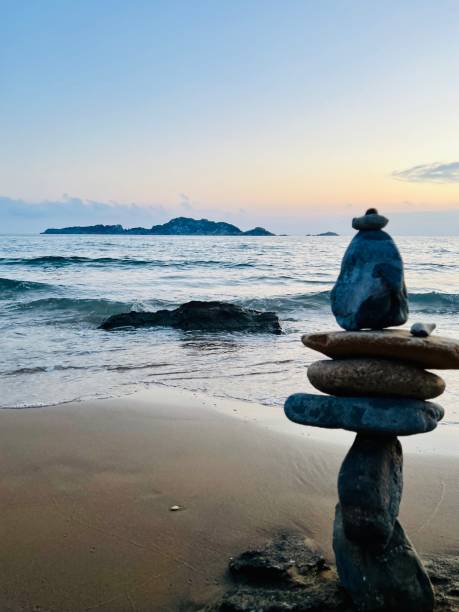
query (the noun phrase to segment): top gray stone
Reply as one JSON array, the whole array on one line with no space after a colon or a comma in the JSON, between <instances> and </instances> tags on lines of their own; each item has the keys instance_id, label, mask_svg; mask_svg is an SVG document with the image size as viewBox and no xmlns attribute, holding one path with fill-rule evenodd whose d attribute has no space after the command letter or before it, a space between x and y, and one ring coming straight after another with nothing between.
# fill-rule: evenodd
<instances>
[{"instance_id":1,"label":"top gray stone","mask_svg":"<svg viewBox=\"0 0 459 612\"><path fill-rule=\"evenodd\" d=\"M408 307L407 292L404 280L403 262L397 247L391 237L380 229L367 229L358 232L351 242L344 255L339 276L331 294L332 311L339 325L346 330L355 331L362 329L383 329L387 327L402 325L408 319Z\"/></svg>"},{"instance_id":2,"label":"top gray stone","mask_svg":"<svg viewBox=\"0 0 459 612\"><path fill-rule=\"evenodd\" d=\"M358 230L364 231L373 230L379 230L384 228L388 223L388 219L382 215L375 213L370 214L365 214L364 216L358 217L353 218L352 223L353 229Z\"/></svg>"}]
</instances>

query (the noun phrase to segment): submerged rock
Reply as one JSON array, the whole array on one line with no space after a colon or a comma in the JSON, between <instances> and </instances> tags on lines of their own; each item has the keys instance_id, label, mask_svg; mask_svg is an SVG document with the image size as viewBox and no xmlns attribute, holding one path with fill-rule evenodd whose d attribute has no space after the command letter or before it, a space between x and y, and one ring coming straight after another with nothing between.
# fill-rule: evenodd
<instances>
[{"instance_id":1,"label":"submerged rock","mask_svg":"<svg viewBox=\"0 0 459 612\"><path fill-rule=\"evenodd\" d=\"M344 255L339 276L331 294L331 304L333 313L339 325L346 330L378 329L405 324L408 317L408 302L401 256L392 238L382 230L369 230L358 232L349 245Z\"/></svg>"},{"instance_id":2,"label":"submerged rock","mask_svg":"<svg viewBox=\"0 0 459 612\"><path fill-rule=\"evenodd\" d=\"M403 457L401 444L395 437L373 436L358 434L341 467L338 479L338 490L342 513L343 526L347 538L370 548L382 550L388 543L392 535L396 518L398 517L403 483Z\"/></svg>"},{"instance_id":3,"label":"submerged rock","mask_svg":"<svg viewBox=\"0 0 459 612\"><path fill-rule=\"evenodd\" d=\"M382 553L376 554L369 548L362 547L348 539L345 534L341 509L339 503L336 508L333 539L333 544L339 576L342 584L350 595L358 610L369 612L385 611L398 612L431 612L434 608L434 594L428 575L399 522L395 522L392 538Z\"/></svg>"},{"instance_id":4,"label":"submerged rock","mask_svg":"<svg viewBox=\"0 0 459 612\"><path fill-rule=\"evenodd\" d=\"M122 327L145 327L164 326L187 330L199 330L211 332L227 331L232 332L237 331L253 333L266 333L281 334L282 332L278 316L273 312L263 312L251 309L246 309L233 304L216 301L190 301L173 310L160 310L156 312L131 312L113 315L100 325L101 329L110 330Z\"/></svg>"},{"instance_id":5,"label":"submerged rock","mask_svg":"<svg viewBox=\"0 0 459 612\"><path fill-rule=\"evenodd\" d=\"M433 430L444 415L443 407L435 403L412 399L371 397L339 397L301 393L292 394L286 401L284 408L286 416L292 421L304 425L335 429L339 428L360 433L391 435L410 435L427 432Z\"/></svg>"},{"instance_id":6,"label":"submerged rock","mask_svg":"<svg viewBox=\"0 0 459 612\"><path fill-rule=\"evenodd\" d=\"M307 374L309 380L314 387L325 393L342 396L393 396L420 399L432 399L442 394L445 389L445 383L443 379L436 375L423 369L400 361L371 358L351 358L347 359L323 360L314 362L308 367Z\"/></svg>"},{"instance_id":7,"label":"submerged rock","mask_svg":"<svg viewBox=\"0 0 459 612\"><path fill-rule=\"evenodd\" d=\"M414 337L406 330L385 330L383 331L346 332L337 331L306 334L301 337L304 345L334 359L360 357L373 357L399 360L430 369L459 369L459 341L439 336L430 336L426 338Z\"/></svg>"}]
</instances>

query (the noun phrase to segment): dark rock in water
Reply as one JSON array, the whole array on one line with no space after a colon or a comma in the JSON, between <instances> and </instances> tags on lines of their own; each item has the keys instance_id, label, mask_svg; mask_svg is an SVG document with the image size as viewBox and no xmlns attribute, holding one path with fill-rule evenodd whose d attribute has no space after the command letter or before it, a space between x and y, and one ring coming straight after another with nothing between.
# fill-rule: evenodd
<instances>
[{"instance_id":1,"label":"dark rock in water","mask_svg":"<svg viewBox=\"0 0 459 612\"><path fill-rule=\"evenodd\" d=\"M286 400L284 408L286 416L292 421L300 424L328 428L340 428L360 433L392 435L409 435L428 432L435 428L444 415L444 409L436 403L419 400L398 398L342 397L298 393L292 395Z\"/></svg>"},{"instance_id":2,"label":"dark rock in water","mask_svg":"<svg viewBox=\"0 0 459 612\"><path fill-rule=\"evenodd\" d=\"M344 529L341 510L338 503L336 509L333 539L333 546L336 558L338 573L342 584L351 596L358 610L369 612L383 611L400 612L432 612L434 605L434 594L428 575L399 522L396 521L391 540L383 552L376 554L370 549L358 545L347 538Z\"/></svg>"},{"instance_id":3,"label":"dark rock in water","mask_svg":"<svg viewBox=\"0 0 459 612\"><path fill-rule=\"evenodd\" d=\"M430 336L436 327L436 323L425 323L417 322L412 325L410 329L411 334L416 337L426 337Z\"/></svg>"},{"instance_id":4,"label":"dark rock in water","mask_svg":"<svg viewBox=\"0 0 459 612\"><path fill-rule=\"evenodd\" d=\"M395 521L398 516L403 484L403 459L401 443L395 437L373 436L358 434L341 467L338 479L338 489L344 530L347 538L370 548L382 550L388 544L393 532Z\"/></svg>"},{"instance_id":5,"label":"dark rock in water","mask_svg":"<svg viewBox=\"0 0 459 612\"><path fill-rule=\"evenodd\" d=\"M205 610L216 612L316 612L351 611L350 601L343 588L339 585L335 571L328 566L314 542L297 535L282 535L261 549L244 553L230 562L230 572L238 584L215 603Z\"/></svg>"},{"instance_id":6,"label":"dark rock in water","mask_svg":"<svg viewBox=\"0 0 459 612\"><path fill-rule=\"evenodd\" d=\"M379 230L385 227L388 223L388 219L385 217L376 213L367 213L363 216L352 219L352 225L353 229L358 230L366 231L371 230Z\"/></svg>"},{"instance_id":7,"label":"dark rock in water","mask_svg":"<svg viewBox=\"0 0 459 612\"><path fill-rule=\"evenodd\" d=\"M113 315L100 325L101 329L110 330L122 327L143 327L164 326L187 330L199 330L211 332L229 331L230 332L239 331L253 333L265 333L282 334L278 316L272 312L263 312L251 309L246 309L233 304L215 301L191 301L173 310L162 310L155 312L131 312Z\"/></svg>"},{"instance_id":8,"label":"dark rock in water","mask_svg":"<svg viewBox=\"0 0 459 612\"><path fill-rule=\"evenodd\" d=\"M421 368L399 361L384 359L368 358L322 360L314 362L307 368L307 376L312 385L321 391L332 395L347 396L389 396L413 398L422 400L434 398L442 394L445 389L445 383L443 379L436 375Z\"/></svg>"},{"instance_id":9,"label":"dark rock in water","mask_svg":"<svg viewBox=\"0 0 459 612\"><path fill-rule=\"evenodd\" d=\"M298 580L302 582L302 577L328 569L325 559L313 541L296 535L281 535L263 548L247 551L230 561L229 568L232 575L238 579L254 583L264 583L268 584L277 583L285 586L298 584Z\"/></svg>"},{"instance_id":10,"label":"dark rock in water","mask_svg":"<svg viewBox=\"0 0 459 612\"><path fill-rule=\"evenodd\" d=\"M332 310L340 326L347 330L380 329L391 326L403 325L408 317L408 303L401 256L392 238L382 230L370 231L360 231L352 240L344 256L339 277L331 293Z\"/></svg>"}]
</instances>

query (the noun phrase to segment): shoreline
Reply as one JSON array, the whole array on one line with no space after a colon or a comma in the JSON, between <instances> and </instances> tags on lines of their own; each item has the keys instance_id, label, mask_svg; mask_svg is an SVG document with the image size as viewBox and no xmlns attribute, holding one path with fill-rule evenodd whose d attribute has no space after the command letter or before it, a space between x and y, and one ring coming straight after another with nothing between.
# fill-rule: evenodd
<instances>
[{"instance_id":1,"label":"shoreline","mask_svg":"<svg viewBox=\"0 0 459 612\"><path fill-rule=\"evenodd\" d=\"M306 428L288 422L281 409L233 400L223 400L160 385L122 398L77 402L31 409L1 409L0 414L2 545L0 549L0 601L5 611L39 608L56 612L90 610L106 612L197 609L222 593L228 587L225 575L229 557L263 543L280 532L299 532L315 540L331 560L331 534L338 470L354 433ZM458 451L453 453L454 426L440 426L430 434L401 439L405 454L405 486L400 519L421 555L458 553L459 535L456 514L459 492L457 485ZM172 505L181 506L181 511L170 512Z\"/></svg>"}]
</instances>

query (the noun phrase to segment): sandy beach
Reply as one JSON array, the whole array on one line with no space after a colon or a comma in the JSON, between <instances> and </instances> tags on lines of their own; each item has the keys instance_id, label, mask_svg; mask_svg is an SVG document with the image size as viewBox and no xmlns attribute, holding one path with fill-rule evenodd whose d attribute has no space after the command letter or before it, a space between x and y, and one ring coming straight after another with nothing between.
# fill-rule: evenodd
<instances>
[{"instance_id":1,"label":"sandy beach","mask_svg":"<svg viewBox=\"0 0 459 612\"><path fill-rule=\"evenodd\" d=\"M96 610L104 612L199 609L225 589L228 558L263 542L279 532L300 532L315 539L330 558L333 514L337 498L336 476L353 434L300 427L288 422L281 409L213 398L159 387L120 399L76 403L44 408L0 411L1 491L0 603L2 612L29 610L69 612ZM405 451L405 486L400 519L421 555L438 552L457 553L459 546L459 526L457 522L459 456L454 446L454 426L439 426L435 433L402 440ZM172 505L180 505L181 511L170 511Z\"/></svg>"}]
</instances>

